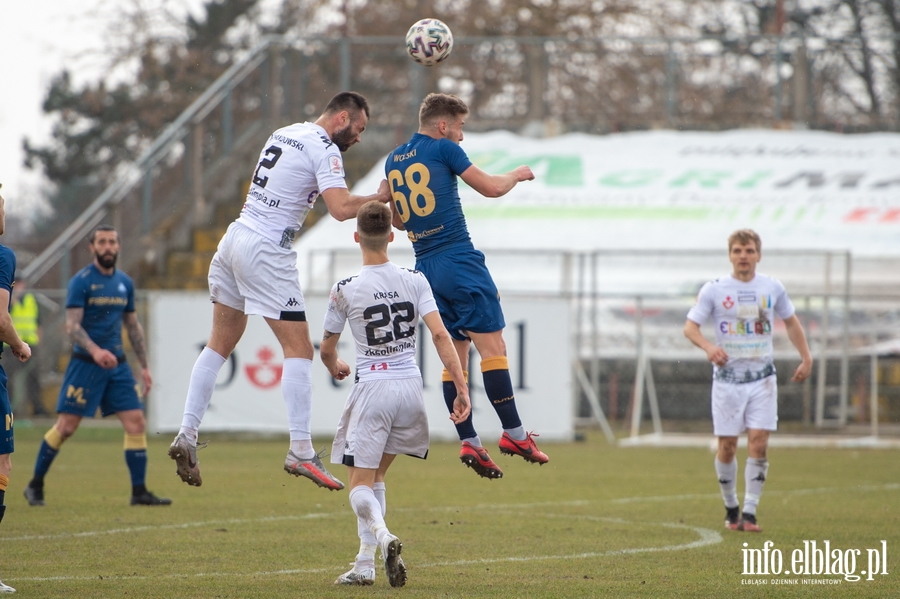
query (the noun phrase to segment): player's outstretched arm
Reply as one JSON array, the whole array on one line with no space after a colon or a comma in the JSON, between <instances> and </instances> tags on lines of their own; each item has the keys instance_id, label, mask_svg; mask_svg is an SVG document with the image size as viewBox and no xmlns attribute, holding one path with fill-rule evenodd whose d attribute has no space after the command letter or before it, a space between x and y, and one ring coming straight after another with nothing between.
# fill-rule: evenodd
<instances>
[{"instance_id":1,"label":"player's outstretched arm","mask_svg":"<svg viewBox=\"0 0 900 599\"><path fill-rule=\"evenodd\" d=\"M322 342L320 346L320 358L333 378L337 380L344 380L350 373L350 369L347 363L340 359L338 355L337 346L340 337L340 333L333 333L326 330L324 333Z\"/></svg>"},{"instance_id":2,"label":"player's outstretched arm","mask_svg":"<svg viewBox=\"0 0 900 599\"><path fill-rule=\"evenodd\" d=\"M14 356L22 362L27 361L31 356L31 347L20 338L14 326L10 315L8 309L10 302L10 296L9 291L0 288L0 306L4 307L0 312L0 341L9 345Z\"/></svg>"},{"instance_id":3,"label":"player's outstretched arm","mask_svg":"<svg viewBox=\"0 0 900 599\"><path fill-rule=\"evenodd\" d=\"M710 342L702 335L699 324L687 318L684 328L684 335L697 347L705 351L710 362L721 367L727 363L728 357L726 352L720 347Z\"/></svg>"},{"instance_id":4,"label":"player's outstretched arm","mask_svg":"<svg viewBox=\"0 0 900 599\"><path fill-rule=\"evenodd\" d=\"M467 419L471 409L467 386L460 362L450 336L445 327L437 310L422 316L423 320L432 334L432 340L443 364L450 374L456 388L457 395L450 418L455 423L459 423Z\"/></svg>"},{"instance_id":5,"label":"player's outstretched arm","mask_svg":"<svg viewBox=\"0 0 900 599\"><path fill-rule=\"evenodd\" d=\"M798 317L795 314L784 321L786 331L791 342L801 355L801 363L796 370L791 380L795 382L802 382L810 376L813 362L803 328Z\"/></svg>"},{"instance_id":6,"label":"player's outstretched arm","mask_svg":"<svg viewBox=\"0 0 900 599\"><path fill-rule=\"evenodd\" d=\"M491 198L495 198L503 196L516 186L518 182L533 180L535 176L530 167L523 165L505 174L491 175L476 166L472 165L461 174L463 181L483 196Z\"/></svg>"},{"instance_id":7,"label":"player's outstretched arm","mask_svg":"<svg viewBox=\"0 0 900 599\"><path fill-rule=\"evenodd\" d=\"M359 209L362 205L370 201L389 202L391 197L387 180L382 180L375 194L365 196L352 194L345 188L334 188L323 190L321 195L331 216L340 222L356 217Z\"/></svg>"},{"instance_id":8,"label":"player's outstretched arm","mask_svg":"<svg viewBox=\"0 0 900 599\"><path fill-rule=\"evenodd\" d=\"M96 364L106 369L114 368L118 365L118 361L115 355L111 352L98 346L97 344L93 342L82 325L84 309L75 307L77 308L66 308L66 331L72 343L80 346L86 350L94 360Z\"/></svg>"}]
</instances>

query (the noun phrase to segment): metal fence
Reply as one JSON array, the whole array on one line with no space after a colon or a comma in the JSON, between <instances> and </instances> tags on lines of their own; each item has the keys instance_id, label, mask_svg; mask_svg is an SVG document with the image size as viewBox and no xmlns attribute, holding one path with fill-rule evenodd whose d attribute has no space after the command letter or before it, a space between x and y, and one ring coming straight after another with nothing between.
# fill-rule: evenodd
<instances>
[{"instance_id":1,"label":"metal fence","mask_svg":"<svg viewBox=\"0 0 900 599\"><path fill-rule=\"evenodd\" d=\"M150 144L134 164L123 167L121 176L106 188L74 222L24 269L24 276L46 287L64 286L73 269L73 251L92 227L104 219L112 221L136 249L123 265L139 282L144 274L164 274L168 249L187 245L193 228L210 222L216 202L238 199L261 142L275 126L316 117L333 93L352 88L368 96L373 109L366 144L348 155L345 165L352 178L367 172L375 160L406 139L415 128L417 108L427 91L441 91L459 94L471 107L470 131L507 129L537 136L550 136L569 131L600 132L661 127L685 129L721 129L746 126L781 127L791 120L803 127L893 129L900 127L900 91L886 94L898 107L893 112L874 116L836 91L844 72L839 64L860 51L859 41L761 36L738 39L716 38L459 38L450 61L431 69L413 63L395 37L292 38L267 37L230 68Z\"/></svg>"}]
</instances>

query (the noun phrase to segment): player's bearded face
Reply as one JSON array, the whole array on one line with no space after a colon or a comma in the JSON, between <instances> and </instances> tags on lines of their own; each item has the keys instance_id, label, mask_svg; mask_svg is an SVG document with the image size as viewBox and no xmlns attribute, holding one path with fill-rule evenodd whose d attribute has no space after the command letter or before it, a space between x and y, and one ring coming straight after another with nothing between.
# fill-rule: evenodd
<instances>
[{"instance_id":1,"label":"player's bearded face","mask_svg":"<svg viewBox=\"0 0 900 599\"><path fill-rule=\"evenodd\" d=\"M116 266L118 253L111 250L107 250L102 253L96 253L97 260L101 266L108 269Z\"/></svg>"},{"instance_id":2,"label":"player's bearded face","mask_svg":"<svg viewBox=\"0 0 900 599\"><path fill-rule=\"evenodd\" d=\"M90 247L93 255L99 265L105 269L110 269L115 267L117 260L119 248L118 236L115 231L98 231Z\"/></svg>"},{"instance_id":3,"label":"player's bearded face","mask_svg":"<svg viewBox=\"0 0 900 599\"><path fill-rule=\"evenodd\" d=\"M364 112L360 112L355 117L348 114L347 120L347 124L344 128L334 131L331 137L333 142L337 145L341 152L345 152L353 145L361 141L361 135L366 128L368 118Z\"/></svg>"},{"instance_id":4,"label":"player's bearded face","mask_svg":"<svg viewBox=\"0 0 900 599\"><path fill-rule=\"evenodd\" d=\"M335 131L332 136L332 141L337 145L341 152L347 151L357 140L358 134L353 132L352 124L349 124L342 129Z\"/></svg>"}]
</instances>

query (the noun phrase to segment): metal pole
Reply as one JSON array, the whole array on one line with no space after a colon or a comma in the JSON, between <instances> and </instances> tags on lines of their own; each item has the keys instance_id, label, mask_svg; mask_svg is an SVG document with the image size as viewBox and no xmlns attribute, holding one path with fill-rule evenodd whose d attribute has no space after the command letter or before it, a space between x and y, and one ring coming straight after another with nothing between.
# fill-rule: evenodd
<instances>
[{"instance_id":1,"label":"metal pole","mask_svg":"<svg viewBox=\"0 0 900 599\"><path fill-rule=\"evenodd\" d=\"M638 296L635 303L636 335L636 371L634 391L632 401L632 416L631 429L630 433L632 437L638 437L642 415L643 394L646 363L644 357L643 339L642 306L642 298Z\"/></svg>"},{"instance_id":2,"label":"metal pole","mask_svg":"<svg viewBox=\"0 0 900 599\"><path fill-rule=\"evenodd\" d=\"M812 377L808 377L803 383L802 392L802 421L804 426L809 427L812 421L811 413L812 403ZM805 302L805 307L804 311L805 315L804 330L809 332L810 310L810 297L806 295Z\"/></svg>"},{"instance_id":3,"label":"metal pole","mask_svg":"<svg viewBox=\"0 0 900 599\"><path fill-rule=\"evenodd\" d=\"M142 234L149 233L151 226L152 191L152 173L153 167L149 167L144 173L142 189L142 226L141 228Z\"/></svg>"},{"instance_id":4,"label":"metal pole","mask_svg":"<svg viewBox=\"0 0 900 599\"><path fill-rule=\"evenodd\" d=\"M597 252L591 253L591 292L590 296L591 300L590 312L591 322L591 354L590 377L591 386L598 399L602 396L600 385L600 364L598 338L599 333L598 328L597 316L598 308L598 259Z\"/></svg>"},{"instance_id":5,"label":"metal pole","mask_svg":"<svg viewBox=\"0 0 900 599\"><path fill-rule=\"evenodd\" d=\"M877 440L878 435L878 423L879 419L878 408L878 357L877 350L873 350L870 362L870 414L871 436ZM877 334L876 336L873 345L877 342Z\"/></svg>"},{"instance_id":6,"label":"metal pole","mask_svg":"<svg viewBox=\"0 0 900 599\"><path fill-rule=\"evenodd\" d=\"M819 369L817 373L817 384L815 414L815 424L816 428L822 428L824 420L825 385L826 381L828 338L830 282L831 274L831 254L827 253L825 263L825 292L823 300L821 325L820 334L820 344Z\"/></svg>"},{"instance_id":7,"label":"metal pole","mask_svg":"<svg viewBox=\"0 0 900 599\"><path fill-rule=\"evenodd\" d=\"M844 254L845 267L844 276L844 300L842 320L841 360L840 370L841 374L840 389L840 405L839 414L840 426L844 427L847 423L849 376L849 343L850 295L851 257L849 251Z\"/></svg>"}]
</instances>

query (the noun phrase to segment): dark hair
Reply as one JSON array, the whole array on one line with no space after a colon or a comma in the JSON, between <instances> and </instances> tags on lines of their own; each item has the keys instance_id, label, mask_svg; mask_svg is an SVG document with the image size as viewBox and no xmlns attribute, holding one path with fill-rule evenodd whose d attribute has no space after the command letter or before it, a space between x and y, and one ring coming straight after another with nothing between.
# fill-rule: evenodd
<instances>
[{"instance_id":1,"label":"dark hair","mask_svg":"<svg viewBox=\"0 0 900 599\"><path fill-rule=\"evenodd\" d=\"M357 214L357 231L360 237L360 244L367 249L374 250L382 249L386 244L391 231L392 221L392 210L385 204L374 200L366 203L360 208Z\"/></svg>"},{"instance_id":2,"label":"dark hair","mask_svg":"<svg viewBox=\"0 0 900 599\"><path fill-rule=\"evenodd\" d=\"M731 234L728 239L728 246L729 254L734 244L746 245L752 243L754 243L756 247L757 253L761 253L761 240L758 234L751 229L739 229Z\"/></svg>"},{"instance_id":3,"label":"dark hair","mask_svg":"<svg viewBox=\"0 0 900 599\"><path fill-rule=\"evenodd\" d=\"M454 118L467 115L470 111L464 101L455 96L449 94L435 93L431 93L425 97L420 107L419 114L419 122L420 126L432 123L442 117L447 117Z\"/></svg>"},{"instance_id":4,"label":"dark hair","mask_svg":"<svg viewBox=\"0 0 900 599\"><path fill-rule=\"evenodd\" d=\"M96 233L102 231L109 231L116 232L118 237L117 230L111 225L106 224L102 224L93 229L88 238L89 242L93 243L95 239Z\"/></svg>"},{"instance_id":5,"label":"dark hair","mask_svg":"<svg viewBox=\"0 0 900 599\"><path fill-rule=\"evenodd\" d=\"M370 114L368 102L364 96L356 92L346 91L337 94L331 99L322 114L332 114L346 110L350 115L351 119L355 118L360 112L364 112L367 118Z\"/></svg>"}]
</instances>

